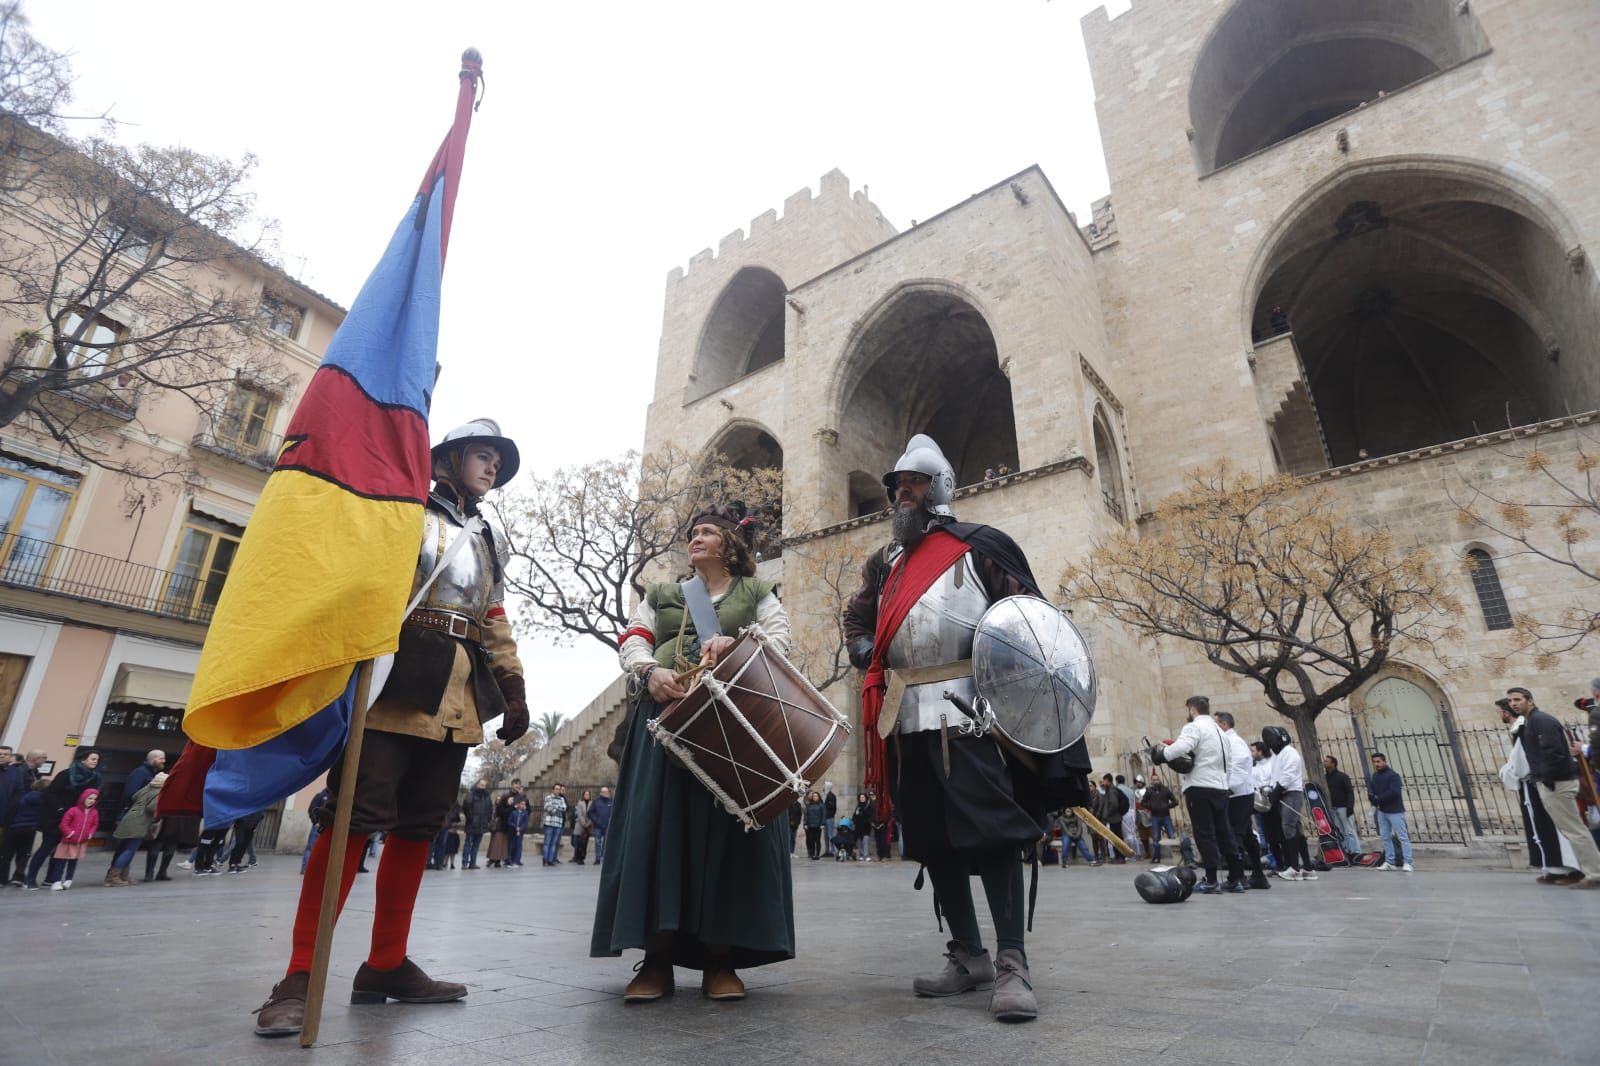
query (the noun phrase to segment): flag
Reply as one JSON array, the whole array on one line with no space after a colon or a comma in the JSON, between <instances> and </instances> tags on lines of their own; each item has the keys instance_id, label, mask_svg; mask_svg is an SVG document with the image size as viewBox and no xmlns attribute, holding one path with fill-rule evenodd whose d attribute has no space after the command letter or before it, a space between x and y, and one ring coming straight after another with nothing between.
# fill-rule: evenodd
<instances>
[{"instance_id":1,"label":"flag","mask_svg":"<svg viewBox=\"0 0 1600 1066\"><path fill-rule=\"evenodd\" d=\"M341 752L347 737L360 662L394 652L415 569L431 470L427 416L435 374L442 269L481 64L474 50L464 55L455 120L410 207L337 332L291 419L286 440L246 530L202 649L183 724L191 741L179 763L190 762L163 814L197 809L194 785L203 780L205 821L214 827L271 805L324 774Z\"/></svg>"}]
</instances>

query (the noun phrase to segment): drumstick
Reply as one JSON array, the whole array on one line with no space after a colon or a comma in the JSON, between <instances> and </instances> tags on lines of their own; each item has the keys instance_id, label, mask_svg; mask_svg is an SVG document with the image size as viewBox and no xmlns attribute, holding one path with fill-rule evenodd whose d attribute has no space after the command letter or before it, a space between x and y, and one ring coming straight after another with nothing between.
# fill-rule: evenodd
<instances>
[{"instance_id":1,"label":"drumstick","mask_svg":"<svg viewBox=\"0 0 1600 1066\"><path fill-rule=\"evenodd\" d=\"M675 679L681 687L686 682L692 680L712 664L706 663L702 663L682 673L675 676Z\"/></svg>"}]
</instances>

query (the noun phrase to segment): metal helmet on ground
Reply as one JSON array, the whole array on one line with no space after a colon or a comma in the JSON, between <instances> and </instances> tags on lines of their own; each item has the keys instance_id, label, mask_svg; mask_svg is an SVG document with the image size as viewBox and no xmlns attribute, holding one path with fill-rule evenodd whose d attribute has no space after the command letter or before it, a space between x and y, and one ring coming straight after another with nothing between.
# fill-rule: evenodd
<instances>
[{"instance_id":1,"label":"metal helmet on ground","mask_svg":"<svg viewBox=\"0 0 1600 1066\"><path fill-rule=\"evenodd\" d=\"M503 434L497 422L487 418L478 418L450 430L439 443L431 449L432 459L436 465L450 453L471 444L480 443L492 446L500 452L501 460L494 487L499 488L508 482L516 473L520 464L520 456L516 444Z\"/></svg>"},{"instance_id":2,"label":"metal helmet on ground","mask_svg":"<svg viewBox=\"0 0 1600 1066\"><path fill-rule=\"evenodd\" d=\"M1179 865L1169 869L1183 886L1182 898L1187 899L1192 893L1199 879L1195 869L1189 865Z\"/></svg>"},{"instance_id":3,"label":"metal helmet on ground","mask_svg":"<svg viewBox=\"0 0 1600 1066\"><path fill-rule=\"evenodd\" d=\"M1160 904L1181 902L1189 895L1174 869L1153 869L1140 872L1136 877L1134 883L1137 892L1146 902Z\"/></svg>"},{"instance_id":4,"label":"metal helmet on ground","mask_svg":"<svg viewBox=\"0 0 1600 1066\"><path fill-rule=\"evenodd\" d=\"M897 475L904 472L927 475L932 481L924 506L933 514L945 517L955 517L950 505L956 488L955 471L936 442L926 434L916 434L908 441L905 451L892 469L882 479L892 504L895 496Z\"/></svg>"}]
</instances>

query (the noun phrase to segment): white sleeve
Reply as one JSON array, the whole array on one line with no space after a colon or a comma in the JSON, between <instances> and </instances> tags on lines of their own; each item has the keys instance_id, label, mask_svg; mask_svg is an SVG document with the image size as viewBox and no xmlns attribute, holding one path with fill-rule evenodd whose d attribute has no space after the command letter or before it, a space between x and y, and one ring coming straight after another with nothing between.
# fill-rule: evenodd
<instances>
[{"instance_id":1,"label":"white sleeve","mask_svg":"<svg viewBox=\"0 0 1600 1066\"><path fill-rule=\"evenodd\" d=\"M1200 737L1200 732L1195 723L1191 722L1185 725L1176 740L1165 748L1165 754L1168 761L1191 754L1196 751Z\"/></svg>"},{"instance_id":2,"label":"white sleeve","mask_svg":"<svg viewBox=\"0 0 1600 1066\"><path fill-rule=\"evenodd\" d=\"M768 592L757 605L756 616L757 623L783 654L787 655L792 647L792 637L790 625L785 609L774 592Z\"/></svg>"},{"instance_id":3,"label":"white sleeve","mask_svg":"<svg viewBox=\"0 0 1600 1066\"><path fill-rule=\"evenodd\" d=\"M624 639L619 647L619 660L624 672L638 672L655 663L653 644L641 635L635 634ZM653 632L656 612L643 597L629 619L628 630L639 628Z\"/></svg>"}]
</instances>

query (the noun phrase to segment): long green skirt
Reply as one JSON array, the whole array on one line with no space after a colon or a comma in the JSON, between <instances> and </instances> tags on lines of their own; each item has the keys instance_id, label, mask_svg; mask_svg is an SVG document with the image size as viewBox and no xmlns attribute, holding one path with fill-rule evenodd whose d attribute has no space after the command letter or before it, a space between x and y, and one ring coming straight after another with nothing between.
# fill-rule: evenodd
<instances>
[{"instance_id":1,"label":"long green skirt","mask_svg":"<svg viewBox=\"0 0 1600 1066\"><path fill-rule=\"evenodd\" d=\"M689 772L670 762L663 748L647 732L646 723L659 709L647 696L632 713L607 839L591 945L591 957L618 956L624 949L642 949L658 933L672 933L674 965L701 970L708 945L730 945L732 966L742 969L790 959L795 955L794 914L787 821L782 818L758 831L747 832Z\"/></svg>"}]
</instances>

